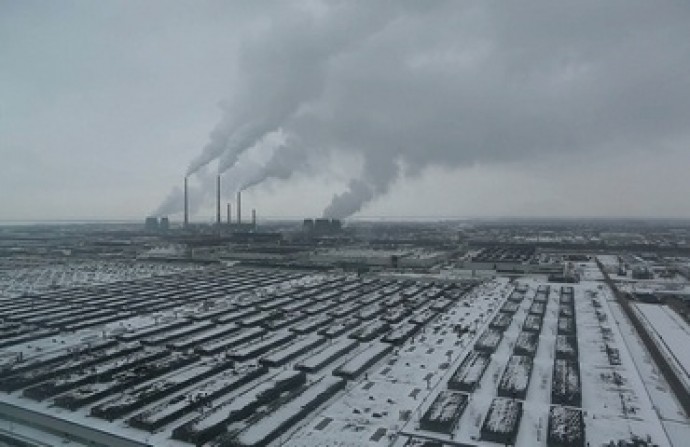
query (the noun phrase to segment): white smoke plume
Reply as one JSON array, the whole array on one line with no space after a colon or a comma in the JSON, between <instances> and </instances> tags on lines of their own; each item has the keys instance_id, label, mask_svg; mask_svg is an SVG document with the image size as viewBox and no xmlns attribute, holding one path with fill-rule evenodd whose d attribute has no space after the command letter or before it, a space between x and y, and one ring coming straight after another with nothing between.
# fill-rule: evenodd
<instances>
[{"instance_id":1,"label":"white smoke plume","mask_svg":"<svg viewBox=\"0 0 690 447\"><path fill-rule=\"evenodd\" d=\"M314 1L309 9L286 1L288 10L267 19L271 24L245 45L240 61L242 80L201 155L190 164L190 174L217 159L219 172L236 172L243 154L269 133L281 128L300 142L275 151L275 157L300 156L307 162L286 160L268 161L246 177L240 188L254 185L268 178L287 179L322 151L345 151L359 155L364 163L361 174L355 174L346 191L335 195L323 214L329 217L347 217L386 192L401 175L414 175L429 166L463 167L478 163L525 161L566 153L595 158L600 151L650 150L666 141L690 141L690 91L685 74L690 68L690 8L678 6L659 8L642 1L583 1L566 3L539 0L526 4L491 1L446 2L366 1Z\"/></svg>"},{"instance_id":2,"label":"white smoke plume","mask_svg":"<svg viewBox=\"0 0 690 447\"><path fill-rule=\"evenodd\" d=\"M287 180L293 175L297 173L304 172L310 169L307 153L303 148L290 146L281 146L275 150L272 157L246 180L242 184L240 188L242 190L248 189L269 179Z\"/></svg>"},{"instance_id":3,"label":"white smoke plume","mask_svg":"<svg viewBox=\"0 0 690 447\"><path fill-rule=\"evenodd\" d=\"M224 172L236 163L242 153L252 147L265 135L276 130L309 101L320 96L326 80L329 61L382 26L383 22L392 19L385 10L377 11L361 7L354 2L334 2L325 9L314 11L297 8L289 10L286 14L272 18L270 31L247 41L242 49L240 60L241 81L232 100L223 102L224 116L211 134L208 142L199 156L193 160L186 174L192 174L215 159L219 159L218 173Z\"/></svg>"},{"instance_id":4,"label":"white smoke plume","mask_svg":"<svg viewBox=\"0 0 690 447\"><path fill-rule=\"evenodd\" d=\"M209 136L209 140L200 153L189 165L187 175L197 174L211 162L218 160L218 173L224 173L236 165L242 155L269 134L276 131L310 101L317 99L322 93L330 61L378 30L396 16L386 7L362 8L363 2L332 2L311 10L295 6L271 18L270 30L245 41L240 58L240 81L231 100L221 102L222 117ZM289 174L283 170L283 166L302 164L281 158L266 166L263 173L247 183L253 185L267 178L288 178ZM177 205L182 195L181 190L175 186L158 211L182 210ZM297 149L289 149L289 153L297 154ZM202 196L211 197L211 190ZM231 189L223 187L225 193Z\"/></svg>"},{"instance_id":5,"label":"white smoke plume","mask_svg":"<svg viewBox=\"0 0 690 447\"><path fill-rule=\"evenodd\" d=\"M235 198L235 194L242 189L242 185L257 175L262 169L263 165L252 160L245 160L240 161L222 176L222 196L233 202Z\"/></svg>"},{"instance_id":6,"label":"white smoke plume","mask_svg":"<svg viewBox=\"0 0 690 447\"><path fill-rule=\"evenodd\" d=\"M323 216L327 218L343 219L355 213L360 210L362 204L372 200L375 195L373 188L371 186L360 179L354 179L350 181L348 190L342 193L334 195L332 201L324 211Z\"/></svg>"},{"instance_id":7,"label":"white smoke plume","mask_svg":"<svg viewBox=\"0 0 690 447\"><path fill-rule=\"evenodd\" d=\"M198 212L208 200L212 198L215 190L216 178L208 169L200 169L196 174L193 182L191 177L188 183L189 213L192 215ZM182 186L175 186L164 200L159 206L151 215L156 216L167 216L184 212L184 192Z\"/></svg>"}]
</instances>

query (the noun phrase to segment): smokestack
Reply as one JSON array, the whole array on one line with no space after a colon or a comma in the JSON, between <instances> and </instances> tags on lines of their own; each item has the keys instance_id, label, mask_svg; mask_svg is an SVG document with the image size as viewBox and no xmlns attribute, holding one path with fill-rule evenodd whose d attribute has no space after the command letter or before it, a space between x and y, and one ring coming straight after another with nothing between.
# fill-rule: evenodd
<instances>
[{"instance_id":1,"label":"smokestack","mask_svg":"<svg viewBox=\"0 0 690 447\"><path fill-rule=\"evenodd\" d=\"M217 225L220 226L221 222L221 177L219 174L217 177Z\"/></svg>"},{"instance_id":2,"label":"smokestack","mask_svg":"<svg viewBox=\"0 0 690 447\"><path fill-rule=\"evenodd\" d=\"M256 227L256 209L252 209L252 226L255 227Z\"/></svg>"},{"instance_id":3,"label":"smokestack","mask_svg":"<svg viewBox=\"0 0 690 447\"><path fill-rule=\"evenodd\" d=\"M188 180L187 176L185 176L184 181L184 225L183 223L184 228L187 228L189 223L189 214L188 193Z\"/></svg>"},{"instance_id":4,"label":"smokestack","mask_svg":"<svg viewBox=\"0 0 690 447\"><path fill-rule=\"evenodd\" d=\"M240 225L241 223L241 191L238 191L237 194L237 224Z\"/></svg>"},{"instance_id":5,"label":"smokestack","mask_svg":"<svg viewBox=\"0 0 690 447\"><path fill-rule=\"evenodd\" d=\"M227 224L230 225L231 223L231 205L228 201L227 206Z\"/></svg>"}]
</instances>

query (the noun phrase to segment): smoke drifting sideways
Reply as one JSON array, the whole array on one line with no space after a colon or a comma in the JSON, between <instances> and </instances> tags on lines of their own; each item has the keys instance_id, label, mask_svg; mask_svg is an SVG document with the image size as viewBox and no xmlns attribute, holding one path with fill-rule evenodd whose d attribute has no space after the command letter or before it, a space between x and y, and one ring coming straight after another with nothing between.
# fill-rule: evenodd
<instances>
[{"instance_id":1,"label":"smoke drifting sideways","mask_svg":"<svg viewBox=\"0 0 690 447\"><path fill-rule=\"evenodd\" d=\"M312 2L313 8L286 2L267 16L268 25L245 43L240 58L241 82L230 99L223 104L223 115L200 154L191 163L187 172L199 178L200 188L207 184L205 167L216 161L219 173L231 170L240 179L239 189L256 185L268 178L290 179L324 151L344 151L357 154L363 161L362 171L354 174L347 190L334 195L323 216L345 218L388 191L399 177L417 175L430 165L460 168L475 164L534 160L566 153L594 157L601 151L649 150L667 141L689 142L690 95L685 74L690 70L690 8L615 0L603 4L592 0L564 4L538 0L528 5L489 1L465 2ZM242 156L266 136L280 129L291 137L274 156L256 166L242 162Z\"/></svg>"},{"instance_id":2,"label":"smoke drifting sideways","mask_svg":"<svg viewBox=\"0 0 690 447\"><path fill-rule=\"evenodd\" d=\"M205 168L199 170L196 175L197 184L188 183L189 207L190 214L196 214L213 192L215 187L216 177ZM156 216L167 216L173 214L182 213L184 209L184 192L181 186L175 186L168 194L163 201L151 215Z\"/></svg>"},{"instance_id":3,"label":"smoke drifting sideways","mask_svg":"<svg viewBox=\"0 0 690 447\"><path fill-rule=\"evenodd\" d=\"M231 167L223 178L221 185L221 197L233 199L238 191L242 191L253 186L261 183L268 179L277 179L288 180L294 173L306 172L312 168L310 164L305 151L298 146L288 146L289 139L280 130L267 134L251 148L243 153L238 162ZM216 184L216 175L207 167L203 167L196 171L188 187L190 206L190 214L195 214L206 204L215 200ZM178 186L172 189L166 198L152 214L159 216L181 213L184 208L184 191Z\"/></svg>"},{"instance_id":4,"label":"smoke drifting sideways","mask_svg":"<svg viewBox=\"0 0 690 447\"><path fill-rule=\"evenodd\" d=\"M219 159L218 172L223 173L237 162L240 155L253 146L265 135L275 131L297 112L299 108L321 95L326 80L329 61L381 27L384 20L389 19L383 12L377 13L368 8L359 8L355 1L351 4L344 2L334 4L326 10L308 11L299 7L291 8L273 17L268 31L246 41L241 50L240 64L241 68L240 85L236 88L234 97L222 103L224 115L212 132L200 155L192 161L187 171L188 176L214 160Z\"/></svg>"}]
</instances>

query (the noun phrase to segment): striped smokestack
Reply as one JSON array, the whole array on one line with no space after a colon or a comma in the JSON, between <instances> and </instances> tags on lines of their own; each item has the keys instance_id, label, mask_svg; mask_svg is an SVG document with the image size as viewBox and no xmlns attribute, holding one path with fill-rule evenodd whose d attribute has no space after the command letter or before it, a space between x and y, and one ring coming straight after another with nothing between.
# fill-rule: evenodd
<instances>
[{"instance_id":1,"label":"striped smokestack","mask_svg":"<svg viewBox=\"0 0 690 447\"><path fill-rule=\"evenodd\" d=\"M255 227L256 227L256 209L252 209L252 226Z\"/></svg>"},{"instance_id":2,"label":"striped smokestack","mask_svg":"<svg viewBox=\"0 0 690 447\"><path fill-rule=\"evenodd\" d=\"M231 205L228 201L227 206L227 224L230 225L231 223Z\"/></svg>"},{"instance_id":3,"label":"striped smokestack","mask_svg":"<svg viewBox=\"0 0 690 447\"><path fill-rule=\"evenodd\" d=\"M241 191L238 191L237 194L237 224L240 225L241 223Z\"/></svg>"},{"instance_id":4,"label":"striped smokestack","mask_svg":"<svg viewBox=\"0 0 690 447\"><path fill-rule=\"evenodd\" d=\"M217 225L220 226L221 222L221 177L219 174L217 177L217 202L216 206L217 210Z\"/></svg>"},{"instance_id":5,"label":"striped smokestack","mask_svg":"<svg viewBox=\"0 0 690 447\"><path fill-rule=\"evenodd\" d=\"M188 179L185 175L184 182L184 225L183 223L184 228L187 228L189 223L189 213L188 192Z\"/></svg>"}]
</instances>

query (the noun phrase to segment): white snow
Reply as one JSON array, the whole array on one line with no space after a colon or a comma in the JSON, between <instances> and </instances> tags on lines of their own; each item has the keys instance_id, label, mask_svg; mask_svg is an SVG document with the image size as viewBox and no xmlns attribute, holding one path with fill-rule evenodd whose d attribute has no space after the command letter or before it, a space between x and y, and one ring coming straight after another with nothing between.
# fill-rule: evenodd
<instances>
[{"instance_id":1,"label":"white snow","mask_svg":"<svg viewBox=\"0 0 690 447\"><path fill-rule=\"evenodd\" d=\"M643 321L651 331L659 348L666 353L668 358L675 367L677 375L685 382L686 388L690 389L690 326L668 306L651 304L636 303L634 306L642 316Z\"/></svg>"}]
</instances>

